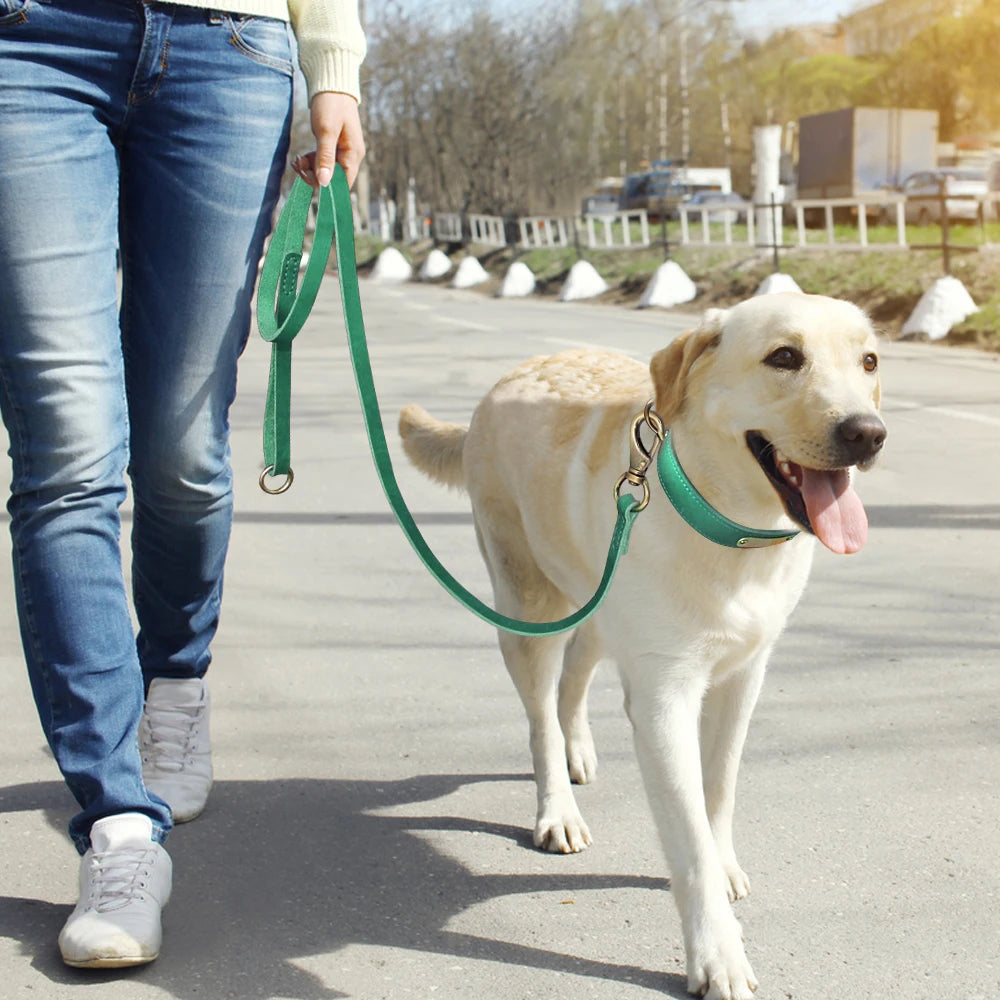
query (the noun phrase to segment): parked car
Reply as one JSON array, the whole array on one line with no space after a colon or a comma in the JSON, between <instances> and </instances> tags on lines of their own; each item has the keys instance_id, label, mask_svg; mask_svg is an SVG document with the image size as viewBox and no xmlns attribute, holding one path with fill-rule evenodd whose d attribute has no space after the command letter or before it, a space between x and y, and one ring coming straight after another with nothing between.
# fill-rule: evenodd
<instances>
[{"instance_id":1,"label":"parked car","mask_svg":"<svg viewBox=\"0 0 1000 1000\"><path fill-rule=\"evenodd\" d=\"M619 212L619 194L609 192L598 192L583 199L581 206L581 212L582 216L595 215L612 215Z\"/></svg>"},{"instance_id":2,"label":"parked car","mask_svg":"<svg viewBox=\"0 0 1000 1000\"><path fill-rule=\"evenodd\" d=\"M691 192L677 178L677 171L666 166L665 168L627 175L621 198L622 208L628 211L646 210L650 221L658 221L662 218L677 218L677 205Z\"/></svg>"},{"instance_id":3,"label":"parked car","mask_svg":"<svg viewBox=\"0 0 1000 1000\"><path fill-rule=\"evenodd\" d=\"M741 216L745 216L750 206L739 194L714 191L701 191L692 195L684 201L683 205L688 208L699 208L703 206L709 206L708 216L710 222L737 222ZM699 212L688 214L689 221L700 221L703 213Z\"/></svg>"},{"instance_id":4,"label":"parked car","mask_svg":"<svg viewBox=\"0 0 1000 1000\"><path fill-rule=\"evenodd\" d=\"M583 199L581 205L581 212L582 216L595 215L613 215L621 210L621 198L624 181L622 177L608 176L601 180L595 190Z\"/></svg>"},{"instance_id":5,"label":"parked car","mask_svg":"<svg viewBox=\"0 0 1000 1000\"><path fill-rule=\"evenodd\" d=\"M949 220L976 221L980 218L981 197L989 193L985 169L966 167L948 167L929 171L921 171L911 175L903 182L901 189L906 199L905 210L906 222L920 224L939 223L941 219L941 205L940 194L942 181L945 189L945 209ZM992 217L990 206L983 206L988 218Z\"/></svg>"}]
</instances>

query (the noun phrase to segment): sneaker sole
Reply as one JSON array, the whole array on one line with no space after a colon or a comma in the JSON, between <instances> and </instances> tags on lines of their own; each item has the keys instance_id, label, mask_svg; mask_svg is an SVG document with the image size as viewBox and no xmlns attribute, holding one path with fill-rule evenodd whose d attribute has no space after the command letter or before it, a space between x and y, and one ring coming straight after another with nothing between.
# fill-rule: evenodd
<instances>
[{"instance_id":1,"label":"sneaker sole","mask_svg":"<svg viewBox=\"0 0 1000 1000\"><path fill-rule=\"evenodd\" d=\"M183 815L172 814L173 822L178 825L190 822L201 816L206 806L203 806L194 812L190 812Z\"/></svg>"},{"instance_id":2,"label":"sneaker sole","mask_svg":"<svg viewBox=\"0 0 1000 1000\"><path fill-rule=\"evenodd\" d=\"M94 968L98 969L109 968L122 968L142 965L151 963L159 957L158 953L152 956L132 957L118 957L98 958L76 961L63 958L64 964L74 968Z\"/></svg>"},{"instance_id":3,"label":"sneaker sole","mask_svg":"<svg viewBox=\"0 0 1000 1000\"><path fill-rule=\"evenodd\" d=\"M190 822L200 817L207 807L209 795L214 785L214 781L209 784L203 802L193 811L188 811L182 814L178 814L171 809L171 814L174 825L177 825ZM154 778L151 785L144 777L147 790L152 792L169 806L169 802L166 796L156 789Z\"/></svg>"}]
</instances>

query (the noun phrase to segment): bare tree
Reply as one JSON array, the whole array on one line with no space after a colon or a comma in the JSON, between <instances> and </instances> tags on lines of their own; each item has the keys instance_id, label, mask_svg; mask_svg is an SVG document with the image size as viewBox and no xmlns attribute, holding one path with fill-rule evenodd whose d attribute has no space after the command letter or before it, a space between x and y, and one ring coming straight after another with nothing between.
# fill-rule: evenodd
<instances>
[{"instance_id":1,"label":"bare tree","mask_svg":"<svg viewBox=\"0 0 1000 1000\"><path fill-rule=\"evenodd\" d=\"M736 0L580 0L570 4L543 5L530 15L522 3L506 8L486 0L367 0L370 53L365 72L372 188L401 201L412 177L421 200L440 210L512 213L572 210L602 176L634 171L651 158L680 157L694 165L730 165L737 190L749 191L754 126L791 121L825 103L865 99L886 104L917 84L940 106L949 128L997 125L996 18L1000 0L982 0L982 14L966 16L967 26L946 24L915 37L912 54L885 61L857 61L844 69L813 56L799 32L780 33L763 42L741 39L732 12ZM954 73L956 38L964 41L962 73ZM938 76L954 83L950 90L937 86Z\"/></svg>"}]
</instances>

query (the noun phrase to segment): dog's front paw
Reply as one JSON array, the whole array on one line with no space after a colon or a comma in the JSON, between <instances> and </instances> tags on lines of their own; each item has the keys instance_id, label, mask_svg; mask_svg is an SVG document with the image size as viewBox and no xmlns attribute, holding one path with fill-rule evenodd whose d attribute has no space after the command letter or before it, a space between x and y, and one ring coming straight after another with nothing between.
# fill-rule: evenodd
<instances>
[{"instance_id":1,"label":"dog's front paw","mask_svg":"<svg viewBox=\"0 0 1000 1000\"><path fill-rule=\"evenodd\" d=\"M758 985L744 950L739 924L731 917L725 932L717 935L703 933L688 954L688 991L707 1000L750 1000Z\"/></svg>"},{"instance_id":2,"label":"dog's front paw","mask_svg":"<svg viewBox=\"0 0 1000 1000\"><path fill-rule=\"evenodd\" d=\"M533 837L535 846L552 853L579 853L592 843L590 831L573 802L560 807L555 803L550 803L538 814Z\"/></svg>"}]
</instances>

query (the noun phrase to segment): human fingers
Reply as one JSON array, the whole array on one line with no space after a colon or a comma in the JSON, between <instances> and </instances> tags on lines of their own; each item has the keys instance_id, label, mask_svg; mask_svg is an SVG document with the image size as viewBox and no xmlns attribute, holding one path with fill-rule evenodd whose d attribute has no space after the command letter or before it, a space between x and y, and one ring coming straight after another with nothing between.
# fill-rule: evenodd
<instances>
[{"instance_id":1,"label":"human fingers","mask_svg":"<svg viewBox=\"0 0 1000 1000\"><path fill-rule=\"evenodd\" d=\"M314 188L319 186L315 172L315 161L316 151L305 154L301 154L292 161L292 168L299 177Z\"/></svg>"},{"instance_id":2,"label":"human fingers","mask_svg":"<svg viewBox=\"0 0 1000 1000\"><path fill-rule=\"evenodd\" d=\"M351 95L335 92L321 92L314 96L310 108L312 129L318 145L305 168L312 171L315 179L314 183L324 187L331 181L335 163L340 163L345 172L349 186L353 186L361 162L365 154L365 148L357 102Z\"/></svg>"}]
</instances>

